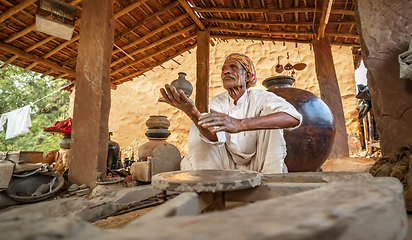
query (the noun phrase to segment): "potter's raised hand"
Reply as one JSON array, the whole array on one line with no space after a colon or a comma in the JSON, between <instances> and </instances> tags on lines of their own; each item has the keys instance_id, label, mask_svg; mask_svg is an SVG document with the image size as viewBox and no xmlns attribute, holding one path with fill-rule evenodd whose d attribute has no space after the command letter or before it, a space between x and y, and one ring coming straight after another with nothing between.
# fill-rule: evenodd
<instances>
[{"instance_id":1,"label":"potter's raised hand","mask_svg":"<svg viewBox=\"0 0 412 240\"><path fill-rule=\"evenodd\" d=\"M242 131L242 127L241 120L231 117L229 115L211 110L212 112L213 113L204 114L199 118L199 122L198 123L201 127L205 128L210 128L213 133L223 131L231 133L237 133L241 131Z\"/></svg>"},{"instance_id":2,"label":"potter's raised hand","mask_svg":"<svg viewBox=\"0 0 412 240\"><path fill-rule=\"evenodd\" d=\"M162 96L164 96L159 99L159 102L164 102L181 110L190 116L195 114L198 111L193 101L186 96L182 90L181 89L178 93L175 87L171 86L168 84L166 84L165 87L160 89Z\"/></svg>"}]
</instances>

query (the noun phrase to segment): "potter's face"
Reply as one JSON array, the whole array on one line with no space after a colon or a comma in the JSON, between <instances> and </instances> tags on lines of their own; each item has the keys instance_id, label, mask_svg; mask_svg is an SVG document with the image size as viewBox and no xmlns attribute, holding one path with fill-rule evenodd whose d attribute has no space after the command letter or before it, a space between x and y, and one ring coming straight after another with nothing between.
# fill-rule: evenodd
<instances>
[{"instance_id":1,"label":"potter's face","mask_svg":"<svg viewBox=\"0 0 412 240\"><path fill-rule=\"evenodd\" d=\"M236 88L240 87L241 88L245 87L246 89L246 79L248 79L250 73L245 70L239 62L234 59L227 59L224 64L222 68L222 70L221 77L223 82L223 86L226 90L232 88Z\"/></svg>"}]
</instances>

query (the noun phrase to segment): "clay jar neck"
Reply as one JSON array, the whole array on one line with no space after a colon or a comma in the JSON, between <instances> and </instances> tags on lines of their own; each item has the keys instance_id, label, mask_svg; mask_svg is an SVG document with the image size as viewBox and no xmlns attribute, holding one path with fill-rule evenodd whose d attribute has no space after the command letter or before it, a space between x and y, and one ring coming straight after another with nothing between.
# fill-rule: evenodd
<instances>
[{"instance_id":1,"label":"clay jar neck","mask_svg":"<svg viewBox=\"0 0 412 240\"><path fill-rule=\"evenodd\" d=\"M262 84L269 90L280 88L291 88L295 80L293 77L287 76L277 76L273 77L270 77L264 80Z\"/></svg>"}]
</instances>

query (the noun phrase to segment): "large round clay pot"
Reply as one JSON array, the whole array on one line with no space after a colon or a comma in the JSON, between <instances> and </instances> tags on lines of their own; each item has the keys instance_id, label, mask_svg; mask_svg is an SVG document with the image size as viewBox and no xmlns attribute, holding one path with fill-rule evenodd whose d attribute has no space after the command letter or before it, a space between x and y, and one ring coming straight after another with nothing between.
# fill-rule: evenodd
<instances>
[{"instance_id":1,"label":"large round clay pot","mask_svg":"<svg viewBox=\"0 0 412 240\"><path fill-rule=\"evenodd\" d=\"M291 87L295 80L293 77L285 76L276 76L265 79L262 84L270 91L283 98L293 105L302 116L303 120L299 128L292 130L284 130L284 136L287 146L287 154L285 161L289 172L294 172L317 171L326 160L330 154L333 146L335 135L335 125L332 113L327 105L320 99L310 92L305 90L295 88Z\"/></svg>"},{"instance_id":2,"label":"large round clay pot","mask_svg":"<svg viewBox=\"0 0 412 240\"><path fill-rule=\"evenodd\" d=\"M141 146L138 150L138 155L139 159L143 161L147 161L147 157L150 156L152 156L153 151L158 145L167 143L166 140L166 138L149 138L149 141Z\"/></svg>"},{"instance_id":3,"label":"large round clay pot","mask_svg":"<svg viewBox=\"0 0 412 240\"><path fill-rule=\"evenodd\" d=\"M168 128L170 125L170 123L166 116L158 115L151 115L147 121L146 122L146 126L150 129L168 129Z\"/></svg>"},{"instance_id":4,"label":"large round clay pot","mask_svg":"<svg viewBox=\"0 0 412 240\"><path fill-rule=\"evenodd\" d=\"M192 84L188 81L186 79L186 73L182 72L179 72L178 75L179 76L178 79L174 80L170 85L175 87L178 92L180 91L178 90L183 90L183 91L187 97L190 97L191 93L192 95L193 88Z\"/></svg>"}]
</instances>

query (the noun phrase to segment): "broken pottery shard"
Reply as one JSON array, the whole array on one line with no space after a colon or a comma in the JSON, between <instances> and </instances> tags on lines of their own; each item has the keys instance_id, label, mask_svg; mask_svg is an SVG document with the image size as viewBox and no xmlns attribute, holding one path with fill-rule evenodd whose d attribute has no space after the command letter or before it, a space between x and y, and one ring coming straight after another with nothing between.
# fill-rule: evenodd
<instances>
[{"instance_id":1,"label":"broken pottery shard","mask_svg":"<svg viewBox=\"0 0 412 240\"><path fill-rule=\"evenodd\" d=\"M79 188L80 187L76 184L72 184L69 188L68 191L70 192L77 191Z\"/></svg>"}]
</instances>

